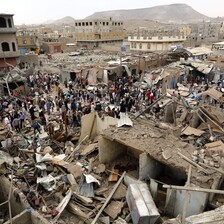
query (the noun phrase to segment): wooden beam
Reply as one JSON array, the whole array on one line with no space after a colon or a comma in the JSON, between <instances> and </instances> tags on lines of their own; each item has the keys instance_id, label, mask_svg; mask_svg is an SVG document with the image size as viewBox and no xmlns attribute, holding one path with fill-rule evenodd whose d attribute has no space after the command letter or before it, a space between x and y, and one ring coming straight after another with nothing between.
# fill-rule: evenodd
<instances>
[{"instance_id":1,"label":"wooden beam","mask_svg":"<svg viewBox=\"0 0 224 224\"><path fill-rule=\"evenodd\" d=\"M86 135L84 139L78 143L78 145L76 147L71 153L65 160L66 161L70 161L71 162L73 154L78 150L80 146L88 137L88 135Z\"/></svg>"},{"instance_id":2,"label":"wooden beam","mask_svg":"<svg viewBox=\"0 0 224 224\"><path fill-rule=\"evenodd\" d=\"M164 97L166 96L164 95L163 95L155 101L149 106L144 110L137 115L134 119L135 120L136 119L148 110L158 102Z\"/></svg>"},{"instance_id":3,"label":"wooden beam","mask_svg":"<svg viewBox=\"0 0 224 224\"><path fill-rule=\"evenodd\" d=\"M91 224L95 224L103 211L111 199L117 189L122 181L126 173L126 171L124 171L122 175L116 184L113 188L113 189L108 197L104 203L100 210L97 214L93 221L92 220Z\"/></svg>"},{"instance_id":4,"label":"wooden beam","mask_svg":"<svg viewBox=\"0 0 224 224\"><path fill-rule=\"evenodd\" d=\"M197 167L197 168L202 170L205 174L209 174L209 172L199 165L191 160L190 159L179 152L178 151L178 155L186 161L195 167Z\"/></svg>"},{"instance_id":5,"label":"wooden beam","mask_svg":"<svg viewBox=\"0 0 224 224\"><path fill-rule=\"evenodd\" d=\"M220 190L210 189L195 187L180 186L172 185L163 185L163 188L170 189L180 190L193 191L198 192L211 193L220 194L224 194L224 190Z\"/></svg>"},{"instance_id":6,"label":"wooden beam","mask_svg":"<svg viewBox=\"0 0 224 224\"><path fill-rule=\"evenodd\" d=\"M93 133L93 128L95 123L96 117L96 112L95 112L93 120L91 127L90 134L89 135L89 139L91 139L92 131Z\"/></svg>"},{"instance_id":7,"label":"wooden beam","mask_svg":"<svg viewBox=\"0 0 224 224\"><path fill-rule=\"evenodd\" d=\"M200 112L208 119L214 124L223 132L224 132L224 130L218 123L213 120L200 108L199 107Z\"/></svg>"},{"instance_id":8,"label":"wooden beam","mask_svg":"<svg viewBox=\"0 0 224 224\"><path fill-rule=\"evenodd\" d=\"M188 206L189 194L187 190L185 193L184 204L183 209L182 220L182 224L185 224L185 222ZM190 164L188 172L188 176L186 184L187 187L191 186L190 185L191 172L192 168Z\"/></svg>"},{"instance_id":9,"label":"wooden beam","mask_svg":"<svg viewBox=\"0 0 224 224\"><path fill-rule=\"evenodd\" d=\"M224 171L216 168L214 167L209 166L203 163L199 162L199 165L204 166L206 168L208 168L220 173L224 175Z\"/></svg>"}]
</instances>

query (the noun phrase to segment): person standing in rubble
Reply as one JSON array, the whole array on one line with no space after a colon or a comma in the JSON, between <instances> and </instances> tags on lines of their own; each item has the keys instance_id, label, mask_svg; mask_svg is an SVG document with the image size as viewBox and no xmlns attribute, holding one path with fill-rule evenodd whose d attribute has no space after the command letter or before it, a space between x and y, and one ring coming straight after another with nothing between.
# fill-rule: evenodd
<instances>
[{"instance_id":1,"label":"person standing in rubble","mask_svg":"<svg viewBox=\"0 0 224 224\"><path fill-rule=\"evenodd\" d=\"M9 119L8 116L5 116L4 121L5 127L8 131L12 132L12 127Z\"/></svg>"},{"instance_id":2,"label":"person standing in rubble","mask_svg":"<svg viewBox=\"0 0 224 224\"><path fill-rule=\"evenodd\" d=\"M29 111L31 118L32 122L35 118L35 113L34 106L31 104L29 107Z\"/></svg>"},{"instance_id":3,"label":"person standing in rubble","mask_svg":"<svg viewBox=\"0 0 224 224\"><path fill-rule=\"evenodd\" d=\"M50 100L47 100L45 104L47 113L48 113L49 116L51 112L50 113L51 109L51 104Z\"/></svg>"},{"instance_id":4,"label":"person standing in rubble","mask_svg":"<svg viewBox=\"0 0 224 224\"><path fill-rule=\"evenodd\" d=\"M68 82L66 77L64 81L65 88L69 87L68 86Z\"/></svg>"},{"instance_id":5,"label":"person standing in rubble","mask_svg":"<svg viewBox=\"0 0 224 224\"><path fill-rule=\"evenodd\" d=\"M71 109L73 113L76 111L77 107L76 103L75 98L74 98L71 103Z\"/></svg>"},{"instance_id":6,"label":"person standing in rubble","mask_svg":"<svg viewBox=\"0 0 224 224\"><path fill-rule=\"evenodd\" d=\"M41 121L41 125L45 126L44 127L45 132L46 131L46 127L47 123L45 116L42 110L39 111L39 116Z\"/></svg>"},{"instance_id":7,"label":"person standing in rubble","mask_svg":"<svg viewBox=\"0 0 224 224\"><path fill-rule=\"evenodd\" d=\"M123 99L121 100L120 109L120 114L122 115L126 114L126 106L125 99Z\"/></svg>"},{"instance_id":8,"label":"person standing in rubble","mask_svg":"<svg viewBox=\"0 0 224 224\"><path fill-rule=\"evenodd\" d=\"M34 133L35 135L37 130L38 131L40 135L41 133L41 128L39 123L35 120L33 122Z\"/></svg>"},{"instance_id":9,"label":"person standing in rubble","mask_svg":"<svg viewBox=\"0 0 224 224\"><path fill-rule=\"evenodd\" d=\"M153 109L155 116L156 117L154 118L159 119L161 109L158 103L154 108L154 111Z\"/></svg>"},{"instance_id":10,"label":"person standing in rubble","mask_svg":"<svg viewBox=\"0 0 224 224\"><path fill-rule=\"evenodd\" d=\"M20 120L20 129L24 128L23 127L23 123L25 119L25 115L21 110L19 118Z\"/></svg>"},{"instance_id":11,"label":"person standing in rubble","mask_svg":"<svg viewBox=\"0 0 224 224\"><path fill-rule=\"evenodd\" d=\"M150 94L150 104L153 104L154 100L154 96L152 91Z\"/></svg>"},{"instance_id":12,"label":"person standing in rubble","mask_svg":"<svg viewBox=\"0 0 224 224\"><path fill-rule=\"evenodd\" d=\"M27 118L25 121L25 125L28 132L29 131L31 130L31 124L29 120Z\"/></svg>"},{"instance_id":13,"label":"person standing in rubble","mask_svg":"<svg viewBox=\"0 0 224 224\"><path fill-rule=\"evenodd\" d=\"M15 117L12 122L12 125L18 134L20 131L20 121L18 117Z\"/></svg>"}]
</instances>

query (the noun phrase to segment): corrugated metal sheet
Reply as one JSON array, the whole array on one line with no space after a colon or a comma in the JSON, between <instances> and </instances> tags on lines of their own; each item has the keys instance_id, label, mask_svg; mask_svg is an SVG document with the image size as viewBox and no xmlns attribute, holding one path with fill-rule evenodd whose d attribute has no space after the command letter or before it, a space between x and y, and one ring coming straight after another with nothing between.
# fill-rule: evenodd
<instances>
[{"instance_id":1,"label":"corrugated metal sheet","mask_svg":"<svg viewBox=\"0 0 224 224\"><path fill-rule=\"evenodd\" d=\"M120 114L120 119L118 121L118 126L117 124L118 127L127 126L133 126L133 122L131 120L128 116L128 115L121 113Z\"/></svg>"}]
</instances>

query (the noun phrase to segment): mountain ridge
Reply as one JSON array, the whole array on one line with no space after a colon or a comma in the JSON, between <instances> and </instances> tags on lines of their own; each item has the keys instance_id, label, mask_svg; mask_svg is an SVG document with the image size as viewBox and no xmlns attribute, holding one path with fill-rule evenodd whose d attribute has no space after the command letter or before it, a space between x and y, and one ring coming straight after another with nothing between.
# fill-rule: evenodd
<instances>
[{"instance_id":1,"label":"mountain ridge","mask_svg":"<svg viewBox=\"0 0 224 224\"><path fill-rule=\"evenodd\" d=\"M136 19L151 20L158 21L164 23L193 23L202 22L200 21L211 19L211 18L198 12L195 10L190 6L186 4L178 3L174 4L168 5L162 5L145 8L133 9L128 9L112 10L106 11L96 12L85 18L88 19L93 19L112 18L118 20L131 20Z\"/></svg>"}]
</instances>

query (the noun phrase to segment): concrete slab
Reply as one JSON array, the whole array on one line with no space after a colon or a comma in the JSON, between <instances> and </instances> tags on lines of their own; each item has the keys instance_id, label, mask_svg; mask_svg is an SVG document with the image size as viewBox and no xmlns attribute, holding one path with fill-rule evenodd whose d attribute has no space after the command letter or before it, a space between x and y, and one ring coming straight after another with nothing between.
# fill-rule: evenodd
<instances>
[{"instance_id":1,"label":"concrete slab","mask_svg":"<svg viewBox=\"0 0 224 224\"><path fill-rule=\"evenodd\" d=\"M111 217L111 218L116 219L119 214L120 214L122 209L124 205L124 203L119 201L112 201L104 210L105 213Z\"/></svg>"}]
</instances>

